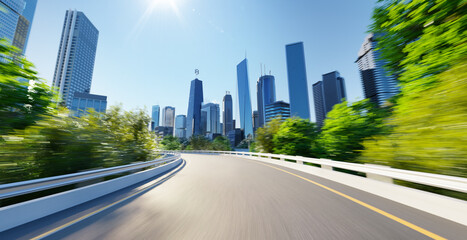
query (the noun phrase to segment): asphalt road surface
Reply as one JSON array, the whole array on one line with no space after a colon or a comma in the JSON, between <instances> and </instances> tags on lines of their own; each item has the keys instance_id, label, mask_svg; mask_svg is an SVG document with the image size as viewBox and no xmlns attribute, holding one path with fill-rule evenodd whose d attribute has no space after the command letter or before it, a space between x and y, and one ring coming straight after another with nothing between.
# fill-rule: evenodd
<instances>
[{"instance_id":1,"label":"asphalt road surface","mask_svg":"<svg viewBox=\"0 0 467 240\"><path fill-rule=\"evenodd\" d=\"M32 238L32 234L39 234L38 229L51 231L50 239L224 239L377 239L467 239L467 227L371 194L305 173L273 165L231 156L185 154L186 165L172 177L148 191L57 232L53 230L73 220L72 214L62 213L44 220L40 220L30 226L21 226L7 233L3 237L14 238ZM92 208L98 208L116 202L119 197L100 199ZM130 188L127 192L136 191Z\"/></svg>"}]
</instances>

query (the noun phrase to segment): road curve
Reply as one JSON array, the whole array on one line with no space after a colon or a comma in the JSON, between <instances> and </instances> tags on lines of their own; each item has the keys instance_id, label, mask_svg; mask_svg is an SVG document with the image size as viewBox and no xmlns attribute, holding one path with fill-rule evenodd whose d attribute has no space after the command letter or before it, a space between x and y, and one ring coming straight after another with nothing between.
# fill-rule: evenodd
<instances>
[{"instance_id":1,"label":"road curve","mask_svg":"<svg viewBox=\"0 0 467 240\"><path fill-rule=\"evenodd\" d=\"M408 207L359 190L305 173L232 156L185 154L186 166L172 178L140 196L71 226L50 236L50 239L277 239L431 239L427 235L415 230L400 222L396 221L333 192L328 189L331 189L375 207L432 234L449 239L464 239L467 234L467 227ZM309 181L323 184L328 190Z\"/></svg>"}]
</instances>

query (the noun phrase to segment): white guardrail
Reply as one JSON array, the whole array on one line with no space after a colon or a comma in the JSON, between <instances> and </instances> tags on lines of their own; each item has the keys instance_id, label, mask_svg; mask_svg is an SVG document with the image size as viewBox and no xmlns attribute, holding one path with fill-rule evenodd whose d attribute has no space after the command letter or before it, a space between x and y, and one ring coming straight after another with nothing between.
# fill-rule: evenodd
<instances>
[{"instance_id":1,"label":"white guardrail","mask_svg":"<svg viewBox=\"0 0 467 240\"><path fill-rule=\"evenodd\" d=\"M169 155L165 154L162 158L151 161L135 163L121 166L100 169L51 177L31 180L0 185L0 200L13 197L59 187L91 180L113 175L137 170L158 165L166 162L170 162L179 158L180 158L180 154Z\"/></svg>"},{"instance_id":2,"label":"white guardrail","mask_svg":"<svg viewBox=\"0 0 467 240\"><path fill-rule=\"evenodd\" d=\"M19 203L0 208L0 232L13 228L18 226L50 215L106 195L161 174L171 171L183 163L179 153L173 155L164 157L153 161L131 164L117 167L95 170L79 173L15 183L0 185L1 191L4 191L2 196L16 196L20 195L75 183L82 182L111 175L118 174L140 169L141 171L105 181L63 192ZM146 170L144 168L155 166Z\"/></svg>"},{"instance_id":3,"label":"white guardrail","mask_svg":"<svg viewBox=\"0 0 467 240\"><path fill-rule=\"evenodd\" d=\"M267 159L283 161L288 160L295 161L296 164L300 164L309 163L318 165L324 169L332 170L336 168L365 173L367 178L392 183L394 179L406 181L435 187L467 193L467 178L456 177L437 174L428 173L405 170L392 168L385 166L366 164L349 163L325 159L319 159L297 156L249 152L216 151L194 150L186 151L163 151L166 153L200 153L232 155L250 157L255 157L263 159L267 158Z\"/></svg>"}]
</instances>

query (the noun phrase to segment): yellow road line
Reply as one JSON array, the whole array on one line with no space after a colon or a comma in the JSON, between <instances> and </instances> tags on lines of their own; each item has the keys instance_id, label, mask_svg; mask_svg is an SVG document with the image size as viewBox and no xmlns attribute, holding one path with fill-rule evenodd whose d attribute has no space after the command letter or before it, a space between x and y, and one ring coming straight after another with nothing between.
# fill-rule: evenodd
<instances>
[{"instance_id":1,"label":"yellow road line","mask_svg":"<svg viewBox=\"0 0 467 240\"><path fill-rule=\"evenodd\" d=\"M182 168L183 167L183 163L175 169L168 173L167 172L168 175L162 179L160 179L146 187L145 187L138 191L126 197L115 202L105 206L99 209L87 214L67 223L60 226L44 233L31 239L32 240L38 240L48 236L52 234L68 227L74 224L92 216L112 207L141 193L148 189L161 183L167 180L174 175L171 175L176 172Z\"/></svg>"},{"instance_id":2,"label":"yellow road line","mask_svg":"<svg viewBox=\"0 0 467 240\"><path fill-rule=\"evenodd\" d=\"M259 162L255 161L256 163L264 165L289 174L309 182L318 186L334 193L350 200L360 205L380 214L395 221L412 229L429 237L433 239L440 240L447 240L444 238L423 228L420 227L400 218L366 203L347 195L343 193L311 180L301 176L282 169Z\"/></svg>"}]
</instances>

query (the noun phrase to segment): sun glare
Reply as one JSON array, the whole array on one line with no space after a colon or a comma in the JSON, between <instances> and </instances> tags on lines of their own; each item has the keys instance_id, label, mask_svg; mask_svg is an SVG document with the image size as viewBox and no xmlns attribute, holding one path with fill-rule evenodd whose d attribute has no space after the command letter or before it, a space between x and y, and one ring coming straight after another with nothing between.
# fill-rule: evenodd
<instances>
[{"instance_id":1,"label":"sun glare","mask_svg":"<svg viewBox=\"0 0 467 240\"><path fill-rule=\"evenodd\" d=\"M156 15L156 12L163 12L168 13L172 12L177 18L181 22L183 22L178 6L181 0L143 0L144 13L142 14L137 23L129 35L130 39L136 39L148 21L152 16Z\"/></svg>"}]
</instances>

